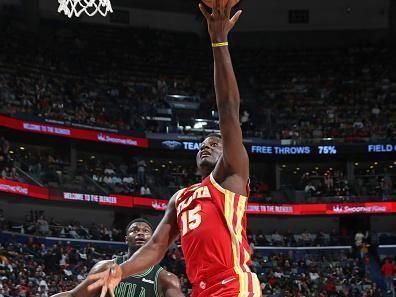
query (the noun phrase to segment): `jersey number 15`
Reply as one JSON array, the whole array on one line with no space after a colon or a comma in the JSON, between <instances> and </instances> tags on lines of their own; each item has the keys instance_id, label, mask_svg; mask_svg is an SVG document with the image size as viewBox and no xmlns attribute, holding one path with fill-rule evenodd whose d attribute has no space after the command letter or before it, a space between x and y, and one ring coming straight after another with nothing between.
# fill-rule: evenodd
<instances>
[{"instance_id":1,"label":"jersey number 15","mask_svg":"<svg viewBox=\"0 0 396 297\"><path fill-rule=\"evenodd\" d=\"M197 205L194 209L183 212L182 217L181 215L182 225L182 237L190 231L196 229L201 223L201 216L198 211L201 211L201 205Z\"/></svg>"}]
</instances>

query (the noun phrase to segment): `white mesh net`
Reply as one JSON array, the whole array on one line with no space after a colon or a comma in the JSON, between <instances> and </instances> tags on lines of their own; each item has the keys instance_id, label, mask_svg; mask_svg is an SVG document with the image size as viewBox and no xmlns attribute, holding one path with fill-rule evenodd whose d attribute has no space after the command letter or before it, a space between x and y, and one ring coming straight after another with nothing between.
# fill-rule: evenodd
<instances>
[{"instance_id":1,"label":"white mesh net","mask_svg":"<svg viewBox=\"0 0 396 297\"><path fill-rule=\"evenodd\" d=\"M106 16L108 12L113 12L110 0L58 0L59 4L58 12L60 13L62 12L70 18L74 15L74 16L79 17L83 12L89 16L92 16L99 12L102 16Z\"/></svg>"}]
</instances>

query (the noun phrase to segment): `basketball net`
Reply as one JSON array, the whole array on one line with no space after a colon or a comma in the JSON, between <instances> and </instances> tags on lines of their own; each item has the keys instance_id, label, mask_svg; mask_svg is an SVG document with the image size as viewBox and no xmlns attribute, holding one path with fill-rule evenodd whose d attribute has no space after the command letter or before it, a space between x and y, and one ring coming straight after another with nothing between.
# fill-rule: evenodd
<instances>
[{"instance_id":1,"label":"basketball net","mask_svg":"<svg viewBox=\"0 0 396 297\"><path fill-rule=\"evenodd\" d=\"M108 12L113 12L110 0L58 0L59 4L58 12L60 13L62 12L70 18L74 15L74 16L79 17L83 12L89 16L92 16L99 12L102 16L106 16Z\"/></svg>"}]
</instances>

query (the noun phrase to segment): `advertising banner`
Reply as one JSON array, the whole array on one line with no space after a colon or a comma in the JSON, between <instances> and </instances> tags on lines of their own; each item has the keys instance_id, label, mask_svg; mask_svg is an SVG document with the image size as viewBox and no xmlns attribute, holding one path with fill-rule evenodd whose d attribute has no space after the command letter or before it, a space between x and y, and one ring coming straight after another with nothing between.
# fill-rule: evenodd
<instances>
[{"instance_id":1,"label":"advertising banner","mask_svg":"<svg viewBox=\"0 0 396 297\"><path fill-rule=\"evenodd\" d=\"M63 192L61 198L55 195L51 196L48 188L36 186L24 183L0 179L0 191L36 199L43 199L51 201L78 202L94 204L104 206L134 208L145 208L160 211L166 211L168 200L147 197L120 195L119 194L101 195L81 193ZM245 213L252 215L269 215L284 216L335 215L372 214L389 214L396 213L396 202L367 202L363 203L328 203L306 204L271 204L249 203Z\"/></svg>"},{"instance_id":2,"label":"advertising banner","mask_svg":"<svg viewBox=\"0 0 396 297\"><path fill-rule=\"evenodd\" d=\"M22 120L0 115L0 126L27 132L43 134L69 138L114 144L144 148L148 148L148 140L145 138L131 136L109 132L86 129L76 128L53 124Z\"/></svg>"},{"instance_id":3,"label":"advertising banner","mask_svg":"<svg viewBox=\"0 0 396 297\"><path fill-rule=\"evenodd\" d=\"M13 194L26 196L39 199L43 199L48 200L49 198L48 189L44 187L41 187L23 183L13 181L4 179L0 179L0 192L5 192Z\"/></svg>"},{"instance_id":4,"label":"advertising banner","mask_svg":"<svg viewBox=\"0 0 396 297\"><path fill-rule=\"evenodd\" d=\"M365 203L342 203L312 204L293 204L271 205L260 204L254 203L250 203L247 208L247 214L266 215L285 215L292 216L315 215L333 215L356 214L379 214L396 213L396 202L367 202Z\"/></svg>"}]
</instances>

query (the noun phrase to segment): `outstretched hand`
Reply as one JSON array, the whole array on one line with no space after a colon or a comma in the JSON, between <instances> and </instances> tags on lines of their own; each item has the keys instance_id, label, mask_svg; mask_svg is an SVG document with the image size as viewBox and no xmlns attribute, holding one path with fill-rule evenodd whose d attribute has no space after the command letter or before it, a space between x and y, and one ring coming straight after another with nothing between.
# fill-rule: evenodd
<instances>
[{"instance_id":1,"label":"outstretched hand","mask_svg":"<svg viewBox=\"0 0 396 297\"><path fill-rule=\"evenodd\" d=\"M225 7L223 0L213 0L214 3L211 14L201 2L199 5L199 8L206 19L208 24L208 28L209 34L213 43L223 42L227 41L228 34L232 29L238 20L243 10L238 10L231 18L232 1L228 1Z\"/></svg>"},{"instance_id":2,"label":"outstretched hand","mask_svg":"<svg viewBox=\"0 0 396 297\"><path fill-rule=\"evenodd\" d=\"M114 263L111 267L102 272L99 272L88 276L87 278L94 283L88 286L88 291L93 291L101 287L102 288L100 297L105 297L108 291L111 297L115 297L114 291L116 286L118 285L121 280L122 276L122 272L120 266Z\"/></svg>"}]
</instances>

